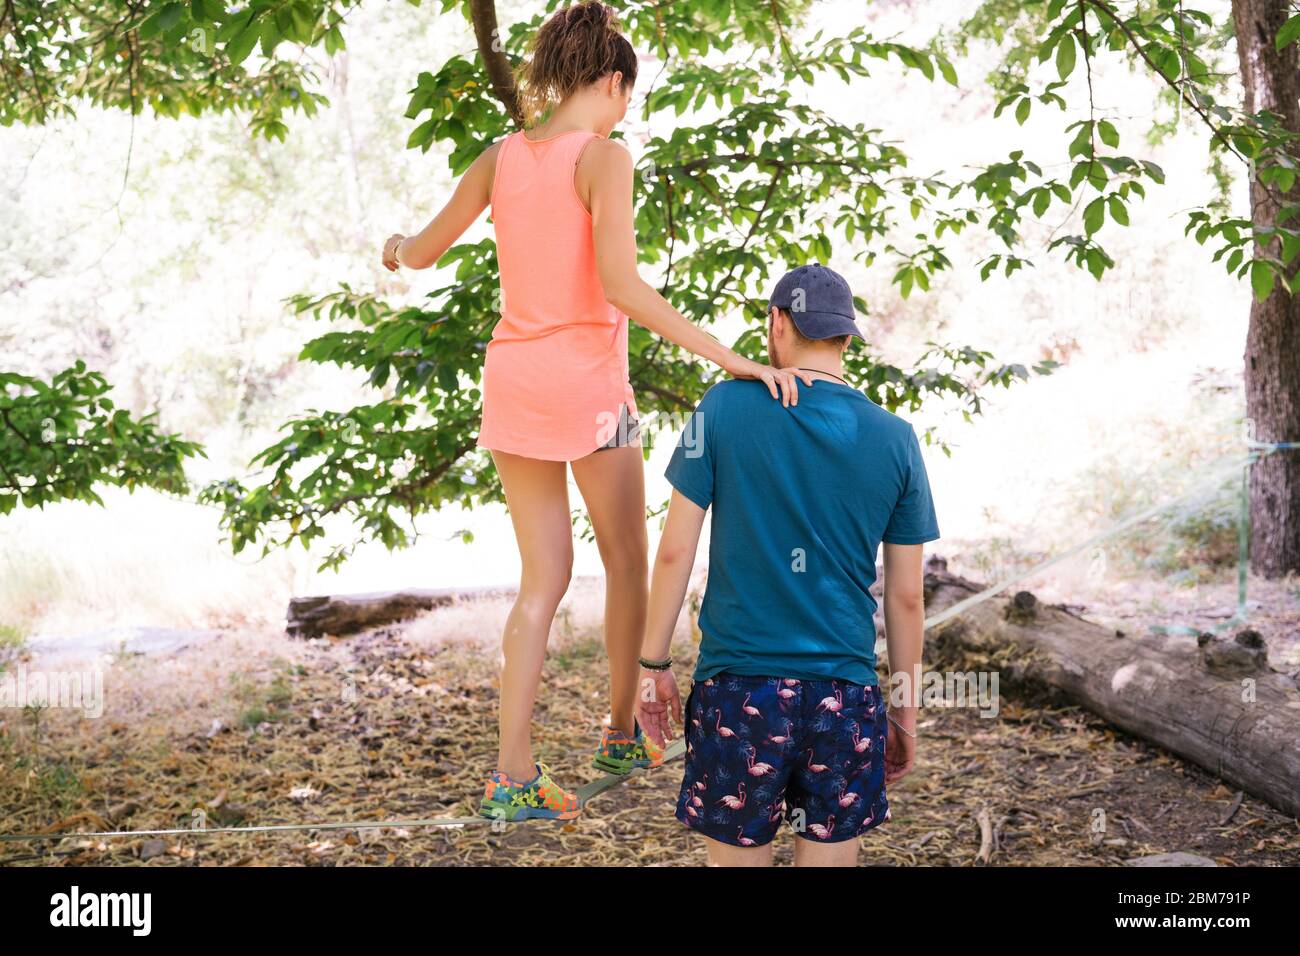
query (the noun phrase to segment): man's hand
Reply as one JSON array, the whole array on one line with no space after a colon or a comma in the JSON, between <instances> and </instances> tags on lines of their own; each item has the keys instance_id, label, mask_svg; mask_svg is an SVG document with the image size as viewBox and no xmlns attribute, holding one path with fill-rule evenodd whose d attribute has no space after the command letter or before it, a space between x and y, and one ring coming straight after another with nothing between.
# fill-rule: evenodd
<instances>
[{"instance_id":1,"label":"man's hand","mask_svg":"<svg viewBox=\"0 0 1300 956\"><path fill-rule=\"evenodd\" d=\"M911 707L890 708L889 714L891 718L886 736L885 783L887 787L906 776L913 768L916 750L916 738L905 733L894 724L895 720L912 734L916 734L916 709Z\"/></svg>"},{"instance_id":2,"label":"man's hand","mask_svg":"<svg viewBox=\"0 0 1300 956\"><path fill-rule=\"evenodd\" d=\"M670 715L680 726L683 722L682 704L675 676L671 668L659 671L642 668L639 678L636 715L641 728L658 747L663 747L673 739Z\"/></svg>"}]
</instances>

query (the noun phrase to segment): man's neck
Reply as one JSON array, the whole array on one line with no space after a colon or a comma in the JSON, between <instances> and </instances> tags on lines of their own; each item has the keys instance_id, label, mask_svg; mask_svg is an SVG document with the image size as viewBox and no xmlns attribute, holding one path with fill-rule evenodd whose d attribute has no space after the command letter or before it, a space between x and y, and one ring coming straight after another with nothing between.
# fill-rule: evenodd
<instances>
[{"instance_id":1,"label":"man's neck","mask_svg":"<svg viewBox=\"0 0 1300 956\"><path fill-rule=\"evenodd\" d=\"M802 349L794 351L789 362L788 366L821 373L833 379L843 379L844 371L841 357L838 352L830 352L824 349Z\"/></svg>"}]
</instances>

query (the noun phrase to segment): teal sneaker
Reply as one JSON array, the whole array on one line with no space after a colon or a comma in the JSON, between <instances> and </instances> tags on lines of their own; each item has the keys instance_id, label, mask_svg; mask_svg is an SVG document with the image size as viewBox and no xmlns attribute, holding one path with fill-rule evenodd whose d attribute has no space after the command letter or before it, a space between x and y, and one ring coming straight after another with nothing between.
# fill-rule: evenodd
<instances>
[{"instance_id":1,"label":"teal sneaker","mask_svg":"<svg viewBox=\"0 0 1300 956\"><path fill-rule=\"evenodd\" d=\"M646 737L639 725L635 725L635 736L630 738L624 733L609 726L605 727L600 744L592 763L595 768L614 774L625 775L636 769L650 769L662 765L665 752Z\"/></svg>"},{"instance_id":2,"label":"teal sneaker","mask_svg":"<svg viewBox=\"0 0 1300 956\"><path fill-rule=\"evenodd\" d=\"M566 820L578 817L582 809L578 798L555 783L545 765L537 764L537 776L530 781L524 782L515 781L499 771L493 772L486 784L479 810L480 816L511 821L530 819L549 819Z\"/></svg>"}]
</instances>

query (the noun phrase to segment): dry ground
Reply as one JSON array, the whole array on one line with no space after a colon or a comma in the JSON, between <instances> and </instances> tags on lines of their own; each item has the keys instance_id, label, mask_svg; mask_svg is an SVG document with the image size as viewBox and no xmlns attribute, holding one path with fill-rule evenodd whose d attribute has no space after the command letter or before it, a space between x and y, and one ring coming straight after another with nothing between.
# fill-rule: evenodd
<instances>
[{"instance_id":1,"label":"dry ground","mask_svg":"<svg viewBox=\"0 0 1300 956\"><path fill-rule=\"evenodd\" d=\"M106 670L106 714L91 721L65 711L0 711L0 832L188 827L197 809L211 825L419 818L469 814L493 761L496 649L504 604L458 606L410 624L352 638L306 642L260 633L235 633L169 657L115 659ZM912 776L890 791L893 819L863 840L865 864L973 865L981 841L977 817L985 810L998 832L992 865L1116 865L1131 857L1170 851L1194 852L1227 865L1300 865L1300 824L1247 795L1234 810L1237 795L1204 772L1072 708L1044 708L1006 699L993 719L970 709L935 710L925 715L918 766ZM681 764L672 764L599 795L577 822L492 828L328 831L170 838L61 839L0 846L0 864L202 865L539 864L679 865L703 863L702 846L671 815ZM596 593L579 593L558 620L535 727L542 757L572 786L597 777L587 763L605 713ZM1294 632L1300 612L1283 601L1266 616L1269 627ZM1092 609L1134 623L1138 611L1117 607ZM793 838L786 832L777 841L778 859L789 861ZM677 651L685 663L694 653L684 632Z\"/></svg>"}]
</instances>

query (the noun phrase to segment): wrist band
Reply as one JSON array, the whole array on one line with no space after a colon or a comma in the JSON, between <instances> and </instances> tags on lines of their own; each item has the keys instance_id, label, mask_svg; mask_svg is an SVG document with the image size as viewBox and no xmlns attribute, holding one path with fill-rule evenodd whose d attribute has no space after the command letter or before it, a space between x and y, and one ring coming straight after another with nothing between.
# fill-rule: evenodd
<instances>
[{"instance_id":1,"label":"wrist band","mask_svg":"<svg viewBox=\"0 0 1300 956\"><path fill-rule=\"evenodd\" d=\"M638 658L640 666L648 670L661 671L665 671L671 668L673 661L671 657L656 661L654 660L648 660L644 657Z\"/></svg>"},{"instance_id":2,"label":"wrist band","mask_svg":"<svg viewBox=\"0 0 1300 956\"><path fill-rule=\"evenodd\" d=\"M894 724L900 730L906 735L915 739L917 735L913 732L909 731L904 727L894 718L892 714L887 713L888 720Z\"/></svg>"}]
</instances>

